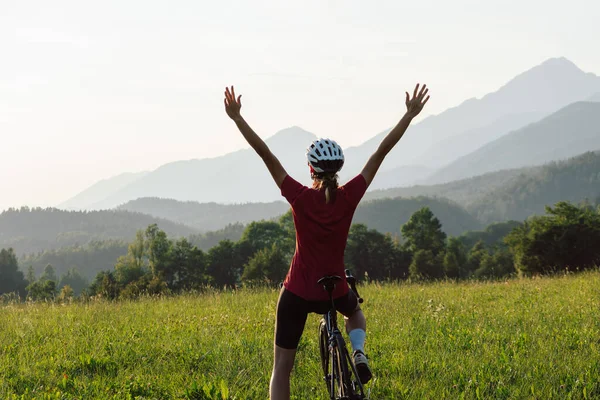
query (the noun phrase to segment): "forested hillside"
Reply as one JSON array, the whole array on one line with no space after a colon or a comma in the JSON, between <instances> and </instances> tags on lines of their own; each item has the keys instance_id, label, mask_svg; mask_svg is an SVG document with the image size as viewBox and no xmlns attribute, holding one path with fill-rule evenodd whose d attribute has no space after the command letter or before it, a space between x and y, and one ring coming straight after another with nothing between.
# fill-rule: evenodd
<instances>
[{"instance_id":1,"label":"forested hillside","mask_svg":"<svg viewBox=\"0 0 600 400\"><path fill-rule=\"evenodd\" d=\"M121 240L95 240L83 245L77 245L69 246L26 254L19 258L19 263L24 272L31 266L38 277L48 265L52 266L59 277L72 269L76 270L89 280L96 276L100 271L111 270L119 257L127 254L129 242L132 238L131 236ZM223 240L239 241L246 226L239 224L231 224L222 229L201 234L193 234L188 237L191 244L204 251L216 246Z\"/></svg>"},{"instance_id":2,"label":"forested hillside","mask_svg":"<svg viewBox=\"0 0 600 400\"><path fill-rule=\"evenodd\" d=\"M78 211L67 211L50 208L45 209L24 207L20 209L8 209L0 214L0 247L13 248L17 254L27 254L49 249L54 249L67 246L84 245L94 240L119 239L129 240L135 234L138 229L145 229L149 224L157 223L167 232L175 237L186 236L197 233L195 229L163 219L158 218L143 214L115 210L84 212Z\"/></svg>"},{"instance_id":3,"label":"forested hillside","mask_svg":"<svg viewBox=\"0 0 600 400\"><path fill-rule=\"evenodd\" d=\"M363 201L387 198L403 197L407 198L412 197L425 196L446 198L464 206L476 201L480 197L511 182L514 178L520 175L534 173L539 167L524 168L498 171L485 174L470 178L464 179L442 184L430 185L416 185L408 187L400 187L382 190L376 190L367 192L364 197Z\"/></svg>"},{"instance_id":4,"label":"forested hillside","mask_svg":"<svg viewBox=\"0 0 600 400\"><path fill-rule=\"evenodd\" d=\"M421 196L413 198L405 198L383 199L368 201L358 206L352 223L361 223L380 232L400 235L400 227L407 222L412 214L423 207L429 207L440 221L442 225L443 230L450 235L459 235L466 231L482 229L483 225L458 205L446 199L440 198L430 198Z\"/></svg>"},{"instance_id":5,"label":"forested hillside","mask_svg":"<svg viewBox=\"0 0 600 400\"><path fill-rule=\"evenodd\" d=\"M203 232L202 226L212 226L211 230L203 235L195 235L193 241L199 248L209 248L207 244L214 245L218 243L217 239L226 239L237 240L241 235L244 223L277 218L289 210L289 205L284 202L263 203L236 205L203 204L195 202L181 202L174 200L150 199L140 199L139 202L132 202L125 206L129 209L154 213L170 220L185 222ZM367 224L370 228L383 232L399 233L400 225L406 221L412 213L424 206L429 206L440 219L448 233L458 235L468 230L479 229L482 225L456 204L444 198L433 198L422 196L414 198L379 199L378 201L363 201L356 212L354 222Z\"/></svg>"},{"instance_id":6,"label":"forested hillside","mask_svg":"<svg viewBox=\"0 0 600 400\"><path fill-rule=\"evenodd\" d=\"M85 245L79 246L69 246L26 255L19 260L23 269L27 270L30 265L36 275L40 275L47 265L51 265L55 270L58 277L62 276L68 271L72 269L76 270L89 280L96 276L100 271L113 269L118 257L126 255L131 236L125 240L115 240L93 241Z\"/></svg>"},{"instance_id":7,"label":"forested hillside","mask_svg":"<svg viewBox=\"0 0 600 400\"><path fill-rule=\"evenodd\" d=\"M223 240L238 241L242 236L246 226L240 223L228 225L221 229L200 234L194 234L189 237L190 242L195 246L204 251L207 251L211 248L218 245Z\"/></svg>"},{"instance_id":8,"label":"forested hillside","mask_svg":"<svg viewBox=\"0 0 600 400\"><path fill-rule=\"evenodd\" d=\"M416 186L368 192L365 196L365 200L399 197L427 196L447 198L459 204L482 224L486 224L497 221L523 220L534 214L544 213L544 207L563 200L578 203L586 200L592 203L600 202L600 152L589 152L563 161L553 162L540 166L493 172L471 178L430 186Z\"/></svg>"},{"instance_id":9,"label":"forested hillside","mask_svg":"<svg viewBox=\"0 0 600 400\"><path fill-rule=\"evenodd\" d=\"M577 157L564 161L551 163L531 174L520 174L508 183L486 194L469 205L467 209L471 214L484 223L511 220L523 220L535 214L543 214L546 206L561 201L568 201L578 203L586 200L592 204L600 204L600 153L589 152Z\"/></svg>"},{"instance_id":10,"label":"forested hillside","mask_svg":"<svg viewBox=\"0 0 600 400\"><path fill-rule=\"evenodd\" d=\"M152 198L141 198L129 202L119 207L118 210L123 210L142 213L184 224L194 228L201 232L206 232L218 230L230 224L244 223L277 217L289 210L289 204L284 201L265 203L251 203L226 205L214 203L201 203L190 201L184 202L170 199Z\"/></svg>"}]
</instances>

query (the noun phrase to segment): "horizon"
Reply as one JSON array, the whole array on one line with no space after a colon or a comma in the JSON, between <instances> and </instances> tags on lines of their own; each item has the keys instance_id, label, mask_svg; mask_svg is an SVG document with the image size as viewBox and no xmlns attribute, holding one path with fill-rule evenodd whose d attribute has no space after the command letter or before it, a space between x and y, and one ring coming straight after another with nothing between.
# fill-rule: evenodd
<instances>
[{"instance_id":1,"label":"horizon","mask_svg":"<svg viewBox=\"0 0 600 400\"><path fill-rule=\"evenodd\" d=\"M177 9L134 1L124 4L114 1L95 6L63 1L59 6L38 2L33 14L25 5L11 4L0 18L5 62L0 73L0 131L4 132L0 161L0 175L6 188L0 201L0 211L12 207L55 206L101 180L127 173L151 171L168 162L215 157L248 147L222 109L222 90L232 83L242 95L242 114L264 140L287 128L297 126L316 135L334 137L343 147L355 147L395 124L404 110L404 90L410 91L416 82L429 84L432 97L421 119L495 91L519 74L552 58L565 57L585 72L600 73L600 55L590 50L600 33L589 4L583 7L537 2L518 5L519 13L505 3L496 8L477 4L438 4L439 13L419 22L429 7L421 4L398 5L391 1L361 7L360 2L332 3L306 2L300 7L269 2L248 5L239 3L233 13L220 4L207 7L191 2ZM543 8L545 18L529 19Z\"/></svg>"}]
</instances>

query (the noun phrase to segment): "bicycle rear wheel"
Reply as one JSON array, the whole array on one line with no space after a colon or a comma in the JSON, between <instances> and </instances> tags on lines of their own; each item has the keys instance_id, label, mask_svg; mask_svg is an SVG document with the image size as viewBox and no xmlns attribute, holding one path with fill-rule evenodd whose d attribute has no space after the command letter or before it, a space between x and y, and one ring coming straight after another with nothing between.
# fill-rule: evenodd
<instances>
[{"instance_id":1,"label":"bicycle rear wheel","mask_svg":"<svg viewBox=\"0 0 600 400\"><path fill-rule=\"evenodd\" d=\"M325 320L322 320L319 327L320 341L319 340L321 361L323 371L329 395L330 400L346 399L347 387L344 383L344 376L347 376L347 367L344 361L344 354L340 352L340 343L341 335L336 335L333 339L333 343L330 343L330 338L326 326Z\"/></svg>"},{"instance_id":2,"label":"bicycle rear wheel","mask_svg":"<svg viewBox=\"0 0 600 400\"><path fill-rule=\"evenodd\" d=\"M341 334L337 334L335 339L336 341L336 345L334 349L337 368L336 380L340 391L340 395L342 398L355 399L356 394L354 388L351 377L351 374L349 366L349 357L344 339Z\"/></svg>"},{"instance_id":3,"label":"bicycle rear wheel","mask_svg":"<svg viewBox=\"0 0 600 400\"><path fill-rule=\"evenodd\" d=\"M320 348L321 363L326 384L330 400L343 399L343 394L340 381L341 374L340 369L340 359L336 344L330 348L330 338L325 319L322 319L319 328L319 334L320 338L319 342Z\"/></svg>"},{"instance_id":4,"label":"bicycle rear wheel","mask_svg":"<svg viewBox=\"0 0 600 400\"><path fill-rule=\"evenodd\" d=\"M325 380L329 389L330 384L329 365L330 361L328 345L328 341L329 337L328 334L325 320L321 319L319 327L319 342L321 362L323 372Z\"/></svg>"}]
</instances>

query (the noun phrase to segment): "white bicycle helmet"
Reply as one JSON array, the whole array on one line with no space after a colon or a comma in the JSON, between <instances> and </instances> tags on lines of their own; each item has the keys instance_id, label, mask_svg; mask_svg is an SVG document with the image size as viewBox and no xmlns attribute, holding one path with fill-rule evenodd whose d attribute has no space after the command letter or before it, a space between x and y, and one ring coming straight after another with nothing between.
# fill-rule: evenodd
<instances>
[{"instance_id":1,"label":"white bicycle helmet","mask_svg":"<svg viewBox=\"0 0 600 400\"><path fill-rule=\"evenodd\" d=\"M316 173L334 173L339 171L343 167L344 161L344 155L341 147L334 140L321 138L314 141L308 146L306 154L308 162Z\"/></svg>"}]
</instances>

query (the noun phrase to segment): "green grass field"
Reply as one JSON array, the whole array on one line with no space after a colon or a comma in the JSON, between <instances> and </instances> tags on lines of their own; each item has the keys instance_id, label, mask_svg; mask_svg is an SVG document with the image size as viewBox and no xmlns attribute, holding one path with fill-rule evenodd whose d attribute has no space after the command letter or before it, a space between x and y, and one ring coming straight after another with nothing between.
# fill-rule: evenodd
<instances>
[{"instance_id":1,"label":"green grass field","mask_svg":"<svg viewBox=\"0 0 600 400\"><path fill-rule=\"evenodd\" d=\"M368 320L367 352L376 378L369 385L372 399L561 399L600 398L600 272L563 277L516 280L499 283L451 283L370 285L362 287L361 294L366 300L363 306ZM0 307L0 399L266 399L271 368L274 316L277 294L275 290L243 290L235 293L216 293L114 303L99 301L83 304L24 304ZM325 386L320 375L317 339L318 315L309 318L300 346L292 379L292 399L326 399Z\"/></svg>"}]
</instances>

